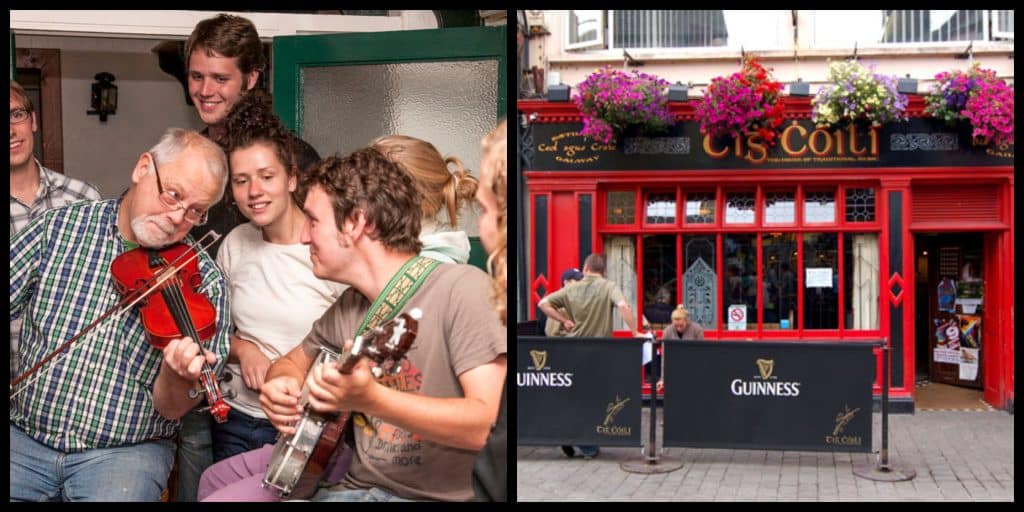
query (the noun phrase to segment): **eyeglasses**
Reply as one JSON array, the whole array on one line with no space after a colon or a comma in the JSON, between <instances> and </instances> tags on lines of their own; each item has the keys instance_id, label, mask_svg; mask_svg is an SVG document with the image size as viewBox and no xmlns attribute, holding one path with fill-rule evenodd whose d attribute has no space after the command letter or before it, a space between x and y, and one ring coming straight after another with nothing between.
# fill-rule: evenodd
<instances>
[{"instance_id":1,"label":"eyeglasses","mask_svg":"<svg viewBox=\"0 0 1024 512\"><path fill-rule=\"evenodd\" d=\"M178 193L173 191L165 191L162 186L155 160L155 158L151 158L156 176L160 201L167 207L173 211L185 209ZM184 218L196 226L201 226L207 223L208 217L208 210L191 207L185 210Z\"/></svg>"},{"instance_id":2,"label":"eyeglasses","mask_svg":"<svg viewBox=\"0 0 1024 512\"><path fill-rule=\"evenodd\" d=\"M19 124L30 118L30 113L27 109L19 108L10 111L10 124L13 125Z\"/></svg>"}]
</instances>

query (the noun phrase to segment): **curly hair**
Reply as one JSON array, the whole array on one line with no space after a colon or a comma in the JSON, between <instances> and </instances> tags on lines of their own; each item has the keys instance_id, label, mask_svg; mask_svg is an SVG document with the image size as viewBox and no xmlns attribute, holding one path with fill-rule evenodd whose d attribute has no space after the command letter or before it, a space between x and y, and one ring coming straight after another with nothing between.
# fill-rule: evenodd
<instances>
[{"instance_id":1,"label":"curly hair","mask_svg":"<svg viewBox=\"0 0 1024 512\"><path fill-rule=\"evenodd\" d=\"M378 150L413 178L414 183L422 197L422 212L424 219L434 219L443 206L447 214L448 224L452 227L458 226L458 213L466 201L473 201L479 181L465 169L460 159L453 155L444 158L432 143L416 138L402 135L391 135L376 138L370 146ZM448 169L453 165L454 171Z\"/></svg>"},{"instance_id":2,"label":"curly hair","mask_svg":"<svg viewBox=\"0 0 1024 512\"><path fill-rule=\"evenodd\" d=\"M225 152L229 155L236 150L248 148L256 144L264 144L272 149L289 176L298 176L300 169L296 152L298 145L295 137L272 111L271 99L266 92L254 90L241 98L232 108L225 121L226 131L221 143L225 148ZM291 194L294 201L301 206L305 198L305 189L300 186Z\"/></svg>"},{"instance_id":3,"label":"curly hair","mask_svg":"<svg viewBox=\"0 0 1024 512\"><path fill-rule=\"evenodd\" d=\"M503 120L482 139L483 155L481 174L485 183L490 181L490 188L496 198L498 210L497 229L497 240L495 249L488 257L488 267L493 275L492 302L503 324L507 326L507 120Z\"/></svg>"},{"instance_id":4,"label":"curly hair","mask_svg":"<svg viewBox=\"0 0 1024 512\"><path fill-rule=\"evenodd\" d=\"M307 190L314 185L319 185L331 199L337 227L340 231L346 219L355 220L358 211L362 210L368 222L370 239L378 241L391 251L418 253L422 250L422 243L418 238L421 224L420 207L420 197L411 178L375 148L364 148L345 155L328 157L302 177L303 187Z\"/></svg>"}]
</instances>

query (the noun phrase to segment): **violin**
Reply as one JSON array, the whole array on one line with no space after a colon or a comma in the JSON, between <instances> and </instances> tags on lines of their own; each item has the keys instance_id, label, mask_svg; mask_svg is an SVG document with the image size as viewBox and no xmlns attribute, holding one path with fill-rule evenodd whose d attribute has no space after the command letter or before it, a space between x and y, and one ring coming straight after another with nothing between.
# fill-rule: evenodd
<instances>
[{"instance_id":1,"label":"violin","mask_svg":"<svg viewBox=\"0 0 1024 512\"><path fill-rule=\"evenodd\" d=\"M115 258L111 265L111 273L116 287L126 298L146 294L137 304L142 323L151 345L162 351L171 340L188 336L198 344L202 355L202 342L211 338L216 332L216 310L205 295L199 292L202 279L198 266L196 249L184 244L176 244L159 250L155 250L142 247L128 251ZM200 380L211 413L218 424L226 421L230 408L220 391L215 374L204 358ZM190 390L189 395L193 399L199 396L199 391ZM174 265L180 260L185 262Z\"/></svg>"}]
</instances>

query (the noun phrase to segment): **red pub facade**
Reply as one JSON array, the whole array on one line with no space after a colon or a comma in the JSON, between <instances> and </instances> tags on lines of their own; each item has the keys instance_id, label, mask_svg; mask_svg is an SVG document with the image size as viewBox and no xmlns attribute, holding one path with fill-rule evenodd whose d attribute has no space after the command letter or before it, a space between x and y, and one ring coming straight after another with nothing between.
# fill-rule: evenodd
<instances>
[{"instance_id":1,"label":"red pub facade","mask_svg":"<svg viewBox=\"0 0 1024 512\"><path fill-rule=\"evenodd\" d=\"M581 116L573 103L520 99L517 110L530 121L521 138L526 198L529 316L536 319L538 300L561 286L558 277L566 268L580 268L588 253L606 254L609 278L620 284L641 324L659 331L670 323L668 314L676 304L684 304L710 340L887 341L891 349L890 397L894 411L914 411L915 379L925 374L933 381L980 389L987 404L1012 411L1014 392L1013 247L1013 146L998 147L973 141L967 126L948 126L924 113L921 96L910 96L909 121L877 127L857 124L817 127L810 122L810 99L785 96L786 120L776 145L769 147L756 138L716 140L700 135L692 101L669 104L677 122L667 133L641 136L628 133L609 146L580 135ZM615 336L631 335L619 320ZM877 375L881 375L881 351L876 349ZM879 396L881 378L876 378L874 393Z\"/></svg>"}]
</instances>

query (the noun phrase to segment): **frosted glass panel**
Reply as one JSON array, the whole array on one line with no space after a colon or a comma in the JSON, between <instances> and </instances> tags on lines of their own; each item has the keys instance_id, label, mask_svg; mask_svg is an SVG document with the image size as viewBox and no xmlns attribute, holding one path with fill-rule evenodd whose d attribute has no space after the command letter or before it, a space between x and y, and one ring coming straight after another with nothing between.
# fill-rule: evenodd
<instances>
[{"instance_id":1,"label":"frosted glass panel","mask_svg":"<svg viewBox=\"0 0 1024 512\"><path fill-rule=\"evenodd\" d=\"M497 113L498 60L475 61L417 62L303 68L301 78L302 138L314 146L324 157L339 153L346 153L366 146L376 137L393 134L412 136L431 142L445 156L454 155L460 158L471 174L478 178L481 155L480 139L495 126ZM473 208L464 208L460 225L471 236L477 236L477 216Z\"/></svg>"}]
</instances>

